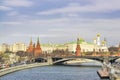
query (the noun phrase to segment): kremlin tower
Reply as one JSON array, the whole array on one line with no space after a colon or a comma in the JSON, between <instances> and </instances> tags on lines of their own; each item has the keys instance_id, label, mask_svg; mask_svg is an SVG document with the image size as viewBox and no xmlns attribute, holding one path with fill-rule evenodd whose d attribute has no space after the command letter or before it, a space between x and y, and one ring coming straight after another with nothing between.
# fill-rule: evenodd
<instances>
[{"instance_id":1,"label":"kremlin tower","mask_svg":"<svg viewBox=\"0 0 120 80\"><path fill-rule=\"evenodd\" d=\"M35 42L33 45L32 40L31 38L31 40L27 50L28 55L29 54L33 54L34 57L39 57L42 52L40 45L39 38L37 39L37 43L35 47Z\"/></svg>"},{"instance_id":2,"label":"kremlin tower","mask_svg":"<svg viewBox=\"0 0 120 80\"><path fill-rule=\"evenodd\" d=\"M36 57L39 57L42 52L40 45L39 39L38 37L37 42L34 52L34 56Z\"/></svg>"},{"instance_id":3,"label":"kremlin tower","mask_svg":"<svg viewBox=\"0 0 120 80\"><path fill-rule=\"evenodd\" d=\"M76 54L76 56L81 56L81 50L79 41L79 37L77 40Z\"/></svg>"},{"instance_id":4,"label":"kremlin tower","mask_svg":"<svg viewBox=\"0 0 120 80\"><path fill-rule=\"evenodd\" d=\"M31 38L29 46L27 50L28 53L33 53L34 51L33 52L34 47L32 42L32 38Z\"/></svg>"}]
</instances>

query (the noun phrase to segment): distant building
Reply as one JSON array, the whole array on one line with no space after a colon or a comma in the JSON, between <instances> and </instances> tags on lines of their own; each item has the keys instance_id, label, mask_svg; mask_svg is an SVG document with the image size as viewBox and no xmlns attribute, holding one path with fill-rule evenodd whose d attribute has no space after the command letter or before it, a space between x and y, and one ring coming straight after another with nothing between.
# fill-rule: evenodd
<instances>
[{"instance_id":1,"label":"distant building","mask_svg":"<svg viewBox=\"0 0 120 80\"><path fill-rule=\"evenodd\" d=\"M51 53L55 50L64 50L64 52L67 48L67 45L63 44L42 44L41 46L43 54L44 53Z\"/></svg>"},{"instance_id":2,"label":"distant building","mask_svg":"<svg viewBox=\"0 0 120 80\"><path fill-rule=\"evenodd\" d=\"M42 51L43 55L45 53L50 53L57 48L55 46L57 45L53 44L41 44Z\"/></svg>"},{"instance_id":3,"label":"distant building","mask_svg":"<svg viewBox=\"0 0 120 80\"><path fill-rule=\"evenodd\" d=\"M77 42L75 42L77 41L63 44L42 44L40 45L39 39L38 37L37 44L36 45L32 43L32 40L31 40L29 45L27 49L27 52L30 53L34 53L35 56L36 54L36 56L42 53L44 54L45 53L51 53L55 50L65 50L63 51L67 50L74 53L76 52L76 48ZM105 39L101 41L100 38L100 34L97 34L96 38L92 41L94 42L87 42L83 39L82 38L78 39L79 41L78 42L80 46L81 50L81 52L94 52L92 51L99 52L108 52L108 50L107 43Z\"/></svg>"},{"instance_id":4,"label":"distant building","mask_svg":"<svg viewBox=\"0 0 120 80\"><path fill-rule=\"evenodd\" d=\"M108 48L106 44L106 40L103 40L101 43L100 38L100 34L97 34L97 38L94 39L93 43L91 42L86 42L84 39L80 38L79 41L81 49L81 52L94 52L92 51L99 52L108 52ZM68 49L69 51L74 52L76 51L76 48L77 42L69 42L71 43L67 43Z\"/></svg>"},{"instance_id":5,"label":"distant building","mask_svg":"<svg viewBox=\"0 0 120 80\"><path fill-rule=\"evenodd\" d=\"M26 51L26 45L23 43L14 43L11 47L11 51L14 52L22 51Z\"/></svg>"},{"instance_id":6,"label":"distant building","mask_svg":"<svg viewBox=\"0 0 120 80\"><path fill-rule=\"evenodd\" d=\"M32 56L37 57L41 56L39 55L42 54L42 50L40 44L39 39L38 37L36 47L35 44L32 43L32 38L29 45L26 51L28 53Z\"/></svg>"},{"instance_id":7,"label":"distant building","mask_svg":"<svg viewBox=\"0 0 120 80\"><path fill-rule=\"evenodd\" d=\"M36 46L34 50L34 55L35 57L39 57L42 52L42 50L40 44L39 39L38 37Z\"/></svg>"},{"instance_id":8,"label":"distant building","mask_svg":"<svg viewBox=\"0 0 120 80\"><path fill-rule=\"evenodd\" d=\"M81 56L81 49L79 41L79 37L77 40L76 52L76 56Z\"/></svg>"},{"instance_id":9,"label":"distant building","mask_svg":"<svg viewBox=\"0 0 120 80\"><path fill-rule=\"evenodd\" d=\"M0 44L0 52L3 53L7 51L9 51L9 45L5 43L4 42L1 46Z\"/></svg>"},{"instance_id":10,"label":"distant building","mask_svg":"<svg viewBox=\"0 0 120 80\"><path fill-rule=\"evenodd\" d=\"M18 62L19 56L18 56L15 54L11 53L10 55L9 53L9 63L12 64Z\"/></svg>"},{"instance_id":11,"label":"distant building","mask_svg":"<svg viewBox=\"0 0 120 80\"><path fill-rule=\"evenodd\" d=\"M32 39L31 39L28 47L27 50L28 53L33 53L34 51L35 46L33 44Z\"/></svg>"}]
</instances>

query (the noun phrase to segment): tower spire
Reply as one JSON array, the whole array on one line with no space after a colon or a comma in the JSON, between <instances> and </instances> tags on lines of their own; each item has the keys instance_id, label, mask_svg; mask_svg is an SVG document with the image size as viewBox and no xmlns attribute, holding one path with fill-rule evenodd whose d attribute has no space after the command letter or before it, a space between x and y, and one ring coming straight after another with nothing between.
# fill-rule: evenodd
<instances>
[{"instance_id":1,"label":"tower spire","mask_svg":"<svg viewBox=\"0 0 120 80\"><path fill-rule=\"evenodd\" d=\"M37 44L41 44L39 42L39 36L37 39Z\"/></svg>"},{"instance_id":2,"label":"tower spire","mask_svg":"<svg viewBox=\"0 0 120 80\"><path fill-rule=\"evenodd\" d=\"M35 57L39 57L42 52L40 45L39 38L38 36L37 41L37 42L35 50Z\"/></svg>"},{"instance_id":3,"label":"tower spire","mask_svg":"<svg viewBox=\"0 0 120 80\"><path fill-rule=\"evenodd\" d=\"M30 41L27 51L29 53L33 53L33 46L32 39L31 37Z\"/></svg>"},{"instance_id":4,"label":"tower spire","mask_svg":"<svg viewBox=\"0 0 120 80\"><path fill-rule=\"evenodd\" d=\"M77 40L77 44L80 44L79 39L78 37Z\"/></svg>"},{"instance_id":5,"label":"tower spire","mask_svg":"<svg viewBox=\"0 0 120 80\"><path fill-rule=\"evenodd\" d=\"M32 45L32 36L30 39L30 45Z\"/></svg>"},{"instance_id":6,"label":"tower spire","mask_svg":"<svg viewBox=\"0 0 120 80\"><path fill-rule=\"evenodd\" d=\"M76 56L81 56L81 50L80 45L79 38L77 38L77 43L76 52Z\"/></svg>"}]
</instances>

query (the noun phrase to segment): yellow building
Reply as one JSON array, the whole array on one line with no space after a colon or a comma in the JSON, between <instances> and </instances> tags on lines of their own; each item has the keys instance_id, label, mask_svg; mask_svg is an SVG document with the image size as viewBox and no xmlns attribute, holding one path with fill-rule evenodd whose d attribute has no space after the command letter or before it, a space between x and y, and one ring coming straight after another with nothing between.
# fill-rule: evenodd
<instances>
[{"instance_id":1,"label":"yellow building","mask_svg":"<svg viewBox=\"0 0 120 80\"><path fill-rule=\"evenodd\" d=\"M9 51L9 45L5 43L4 43L0 45L0 52L3 53L7 51Z\"/></svg>"}]
</instances>

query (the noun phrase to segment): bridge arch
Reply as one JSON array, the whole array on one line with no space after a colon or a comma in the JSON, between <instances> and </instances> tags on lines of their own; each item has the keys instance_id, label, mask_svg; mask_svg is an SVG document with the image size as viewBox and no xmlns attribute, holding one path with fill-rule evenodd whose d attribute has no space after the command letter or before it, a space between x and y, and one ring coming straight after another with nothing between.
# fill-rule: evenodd
<instances>
[{"instance_id":1,"label":"bridge arch","mask_svg":"<svg viewBox=\"0 0 120 80\"><path fill-rule=\"evenodd\" d=\"M117 57L111 57L111 59L109 61L111 64L114 63L119 59L120 59L120 57L116 56Z\"/></svg>"},{"instance_id":2,"label":"bridge arch","mask_svg":"<svg viewBox=\"0 0 120 80\"><path fill-rule=\"evenodd\" d=\"M85 63L85 62L92 62L92 61L96 61L102 63L104 61L100 59L96 59L96 58L63 58L53 62L54 65L60 65L60 64L63 64L68 61L76 60L77 61L77 59L81 60L80 62L83 63L84 62ZM83 60L83 61L82 61Z\"/></svg>"},{"instance_id":3,"label":"bridge arch","mask_svg":"<svg viewBox=\"0 0 120 80\"><path fill-rule=\"evenodd\" d=\"M41 58L37 58L36 57L35 62L47 62L47 59L45 58L43 58L39 57Z\"/></svg>"}]
</instances>

